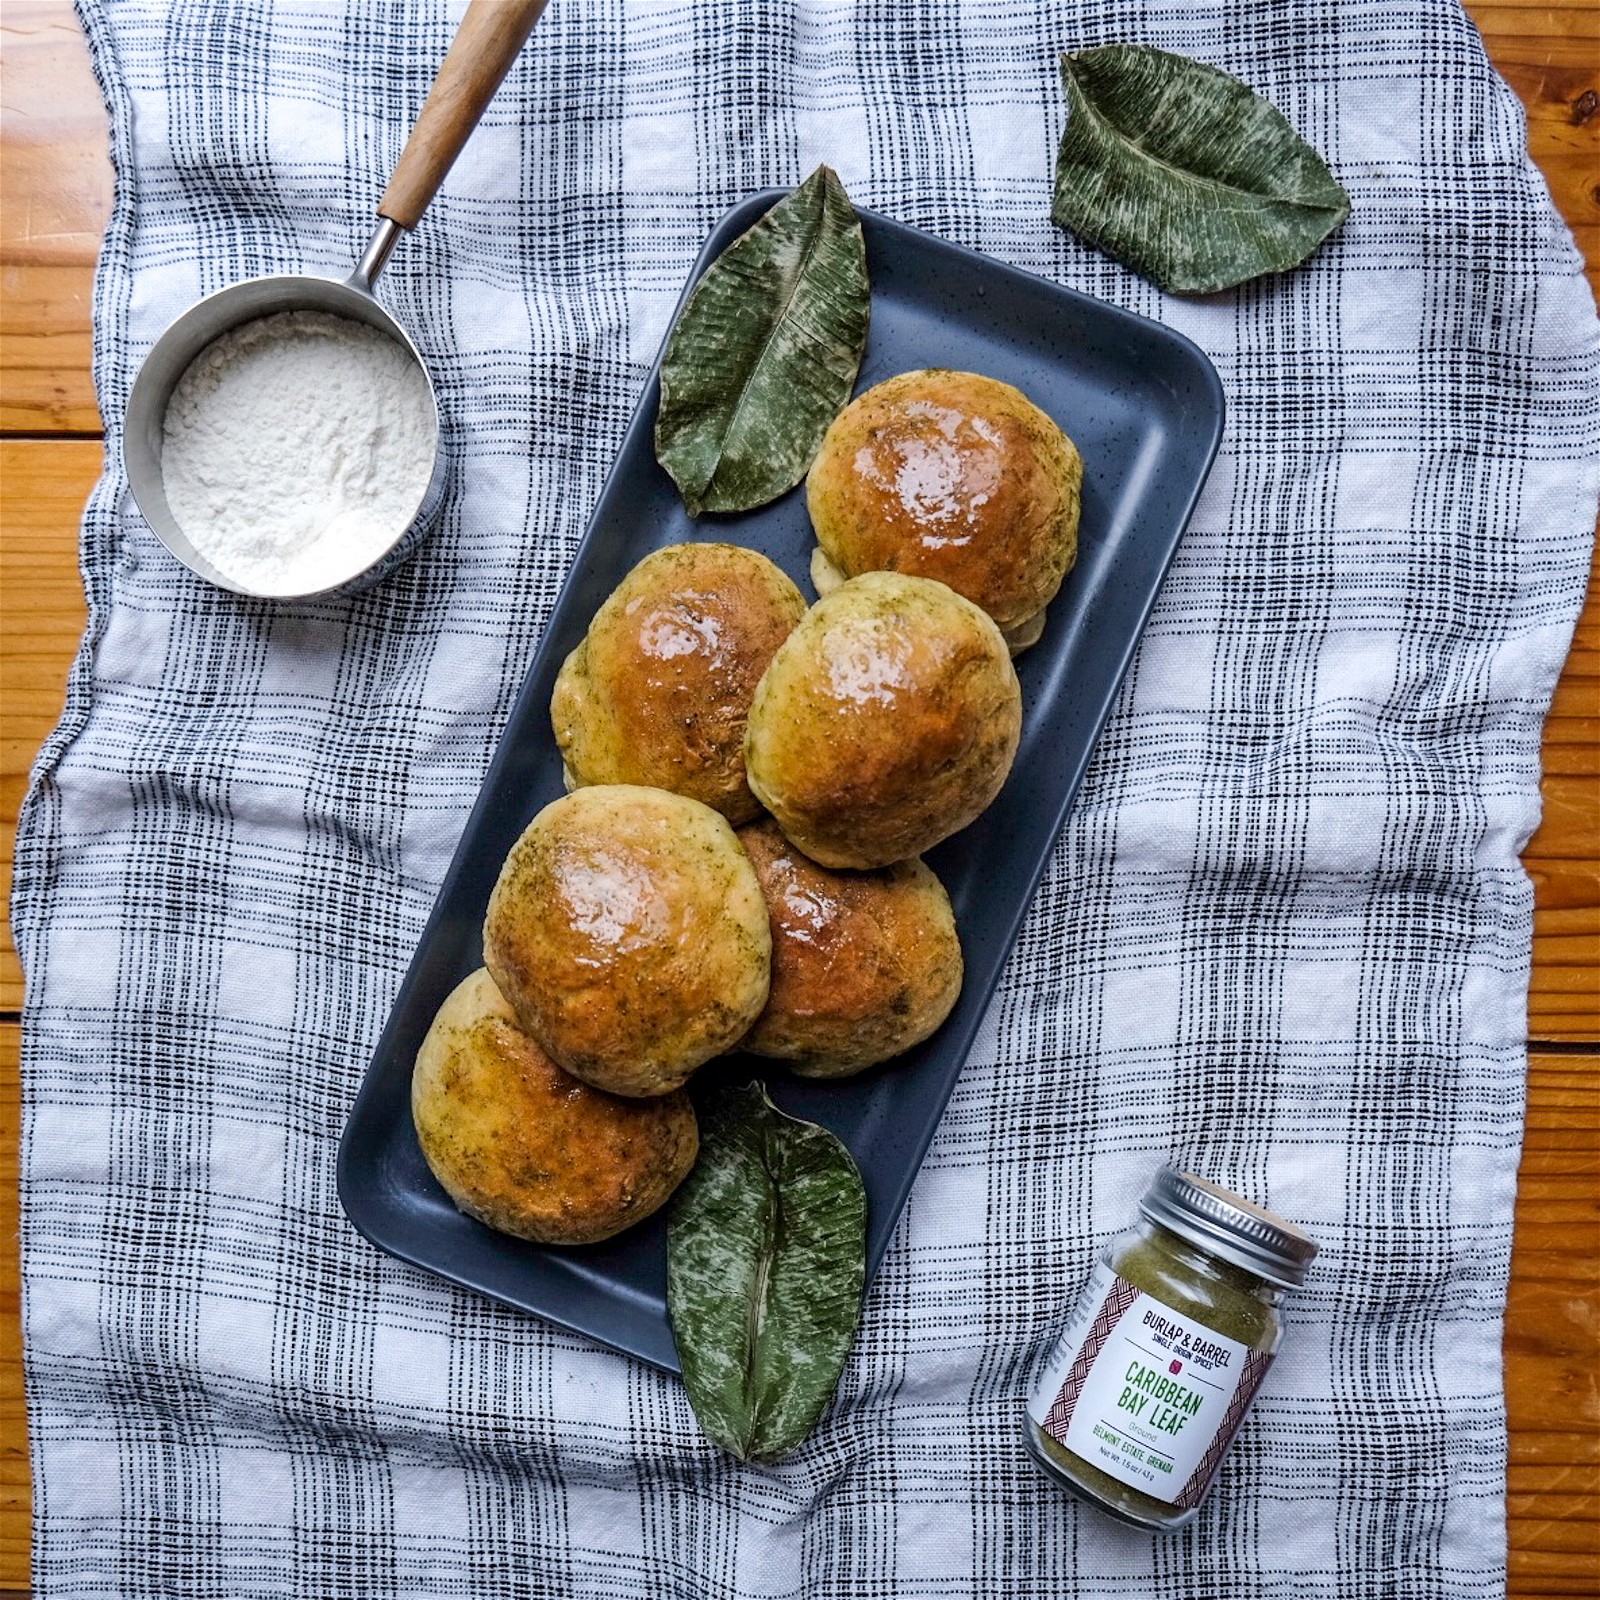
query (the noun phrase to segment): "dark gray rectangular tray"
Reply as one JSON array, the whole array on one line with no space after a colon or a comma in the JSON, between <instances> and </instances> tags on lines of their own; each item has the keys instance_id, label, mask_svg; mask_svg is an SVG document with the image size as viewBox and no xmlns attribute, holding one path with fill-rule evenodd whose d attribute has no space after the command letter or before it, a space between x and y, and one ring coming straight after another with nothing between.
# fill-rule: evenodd
<instances>
[{"instance_id":1,"label":"dark gray rectangular tray","mask_svg":"<svg viewBox=\"0 0 1600 1600\"><path fill-rule=\"evenodd\" d=\"M1042 641L1019 660L1025 722L1015 767L999 798L979 820L926 858L950 891L965 951L966 983L954 1013L934 1037L908 1055L855 1079L829 1083L795 1080L774 1063L735 1056L704 1070L697 1082L763 1076L780 1107L833 1128L858 1160L869 1196L868 1271L876 1271L1047 862L1221 436L1225 403L1216 373L1196 346L1164 326L1004 265L871 212L862 212L872 284L871 328L859 388L906 370L935 365L984 373L1016 384L1074 437L1086 462L1078 559L1051 611ZM659 381L653 370L510 718L344 1132L338 1159L338 1194L353 1224L373 1245L442 1276L674 1372L679 1368L665 1309L664 1214L604 1244L573 1249L543 1248L497 1233L459 1213L425 1167L409 1114L409 1084L415 1053L440 1002L481 960L481 917L505 854L537 809L564 792L547 710L556 673L608 593L643 556L662 545L704 538L745 544L767 553L810 593L808 563L813 541L801 490L748 515L691 520L652 450ZM706 244L690 282L781 195L770 191L747 199L725 215Z\"/></svg>"}]
</instances>

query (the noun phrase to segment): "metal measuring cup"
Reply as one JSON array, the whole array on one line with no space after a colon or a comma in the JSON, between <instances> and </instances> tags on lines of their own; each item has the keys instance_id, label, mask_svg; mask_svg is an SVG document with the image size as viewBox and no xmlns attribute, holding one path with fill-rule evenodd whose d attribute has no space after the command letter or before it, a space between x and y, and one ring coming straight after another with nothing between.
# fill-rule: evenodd
<instances>
[{"instance_id":1,"label":"metal measuring cup","mask_svg":"<svg viewBox=\"0 0 1600 1600\"><path fill-rule=\"evenodd\" d=\"M129 397L122 443L123 460L135 501L153 532L179 561L212 584L235 593L255 594L218 570L194 549L170 510L162 478L163 421L175 387L199 353L230 329L266 316L296 310L322 311L373 327L402 347L426 381L433 412L434 466L428 485L384 554L354 577L311 594L341 594L367 588L389 574L415 550L437 514L445 477L437 395L420 353L403 327L375 298L374 285L401 233L416 226L545 7L547 0L472 0L377 209L378 222L354 271L344 281L307 275L277 275L245 281L210 294L182 314L162 334L143 361ZM296 599L309 596L276 593L271 598Z\"/></svg>"}]
</instances>

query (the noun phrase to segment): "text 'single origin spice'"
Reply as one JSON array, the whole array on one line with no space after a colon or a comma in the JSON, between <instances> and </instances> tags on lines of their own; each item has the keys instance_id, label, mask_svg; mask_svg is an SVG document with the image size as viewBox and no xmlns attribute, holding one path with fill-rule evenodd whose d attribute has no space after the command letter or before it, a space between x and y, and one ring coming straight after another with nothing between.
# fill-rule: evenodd
<instances>
[{"instance_id":1,"label":"text 'single origin spice'","mask_svg":"<svg viewBox=\"0 0 1600 1600\"><path fill-rule=\"evenodd\" d=\"M1046 1473L1099 1509L1145 1529L1173 1530L1192 1520L1273 1358L1283 1333L1277 1310L1286 1289L1301 1285L1318 1246L1299 1229L1237 1195L1190 1174L1166 1168L1157 1174L1140 1205L1141 1221L1108 1244L1027 1408L1024 1439Z\"/></svg>"}]
</instances>

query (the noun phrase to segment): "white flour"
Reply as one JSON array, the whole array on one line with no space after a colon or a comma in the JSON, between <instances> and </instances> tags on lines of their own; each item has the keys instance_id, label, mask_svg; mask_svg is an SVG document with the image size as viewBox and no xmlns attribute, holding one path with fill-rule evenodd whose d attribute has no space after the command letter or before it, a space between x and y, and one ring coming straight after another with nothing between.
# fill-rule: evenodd
<instances>
[{"instance_id":1,"label":"white flour","mask_svg":"<svg viewBox=\"0 0 1600 1600\"><path fill-rule=\"evenodd\" d=\"M198 355L177 384L164 418L163 477L170 510L194 548L229 579L258 594L303 595L334 586L360 573L388 548L414 512L432 473L436 444L434 412L426 380L404 349L376 328L323 312L293 311L258 319L225 333Z\"/></svg>"}]
</instances>

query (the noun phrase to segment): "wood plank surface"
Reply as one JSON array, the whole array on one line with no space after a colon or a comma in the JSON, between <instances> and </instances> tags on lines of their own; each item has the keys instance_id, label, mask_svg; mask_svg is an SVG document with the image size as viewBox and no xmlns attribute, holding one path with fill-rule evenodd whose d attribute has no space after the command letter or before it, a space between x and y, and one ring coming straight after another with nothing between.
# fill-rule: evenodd
<instances>
[{"instance_id":1,"label":"wood plank surface","mask_svg":"<svg viewBox=\"0 0 1600 1600\"><path fill-rule=\"evenodd\" d=\"M1593 591L1545 733L1544 822L1525 856L1537 898L1530 1037L1567 1045L1530 1055L1528 1122L1516 1215L1516 1241L1506 1326L1511 1590L1515 1596L1600 1594L1600 823L1600 608ZM95 434L99 425L88 367L91 271L111 193L104 118L77 25L67 4L7 0L0 15L0 428L0 600L0 816L7 874L10 832L34 752L55 719L84 613L76 559L77 516L100 465ZM1496 63L1528 108L1530 146L1600 285L1600 6L1503 0L1469 6ZM16 1176L19 1115L16 1058L21 978L7 941L0 965L0 1600L28 1584L29 1500L18 1317Z\"/></svg>"},{"instance_id":2,"label":"wood plank surface","mask_svg":"<svg viewBox=\"0 0 1600 1600\"><path fill-rule=\"evenodd\" d=\"M1507 1506L1512 1595L1600 1595L1600 1273L1600 1096L1595 1092L1600 1063L1594 1056L1534 1055L1529 1061L1529 1108L1519 1183L1516 1232L1506 1320L1505 1365L1509 1437Z\"/></svg>"},{"instance_id":3,"label":"wood plank surface","mask_svg":"<svg viewBox=\"0 0 1600 1600\"><path fill-rule=\"evenodd\" d=\"M69 4L10 0L0 10L0 196L0 306L0 430L97 432L100 422L90 371L92 270L112 197L106 118L81 32Z\"/></svg>"},{"instance_id":4,"label":"wood plank surface","mask_svg":"<svg viewBox=\"0 0 1600 1600\"><path fill-rule=\"evenodd\" d=\"M1588 598L1544 728L1543 820L1523 856L1535 888L1534 964L1529 1000L1530 1037L1546 1042L1600 1041L1600 586L1592 566ZM1600 140L1597 136L1594 172L1600 178ZM1599 114L1590 124L1600 136Z\"/></svg>"},{"instance_id":5,"label":"wood plank surface","mask_svg":"<svg viewBox=\"0 0 1600 1600\"><path fill-rule=\"evenodd\" d=\"M0 945L0 1013L15 1012L22 1004L22 974L9 933L9 898L13 864L10 846L33 759L61 713L66 672L84 628L85 602L78 571L76 530L85 501L101 469L102 445L99 440L0 439L0 683L0 893L4 896L7 935Z\"/></svg>"}]
</instances>

